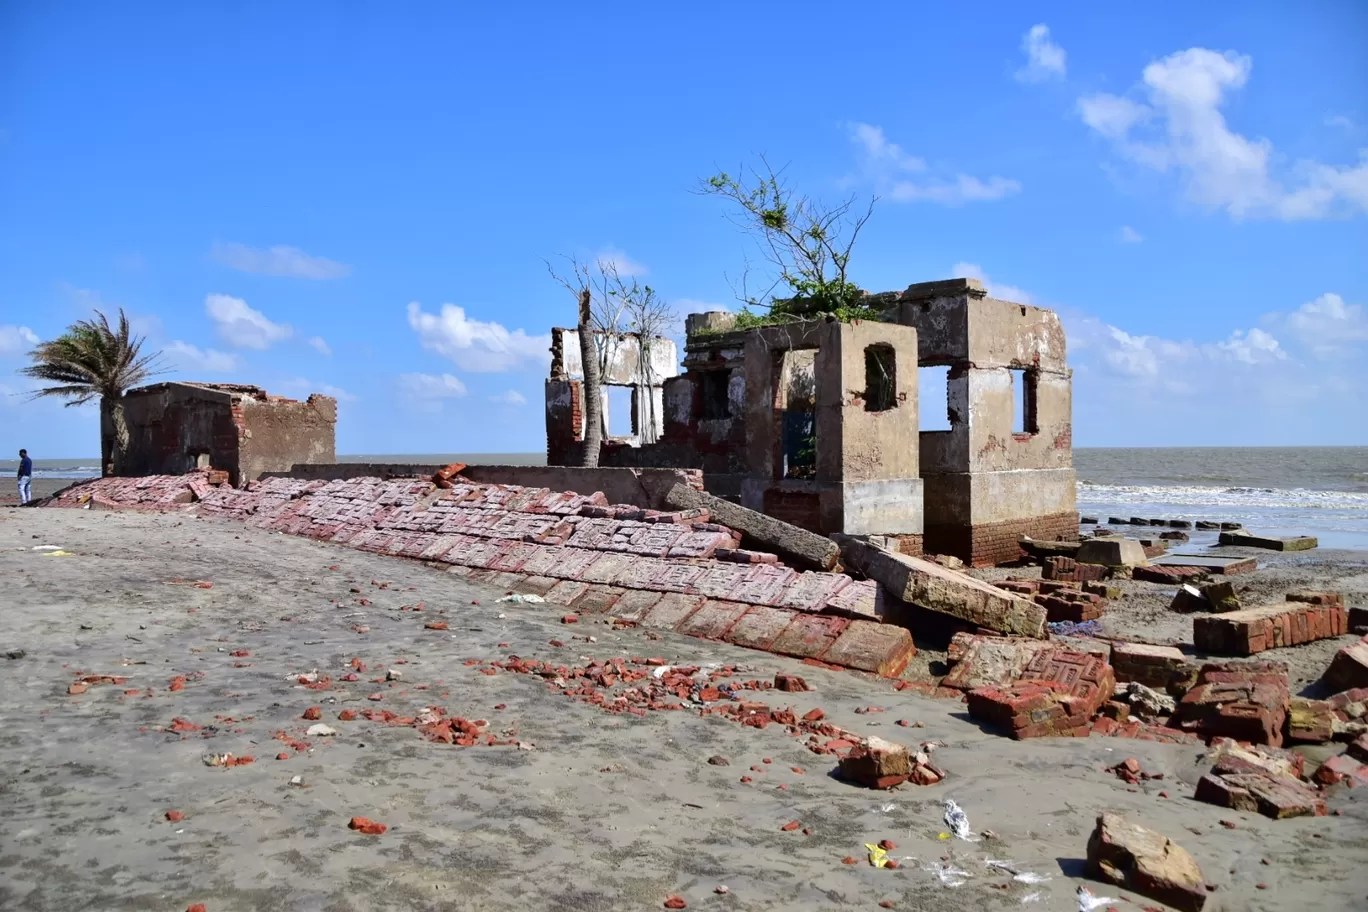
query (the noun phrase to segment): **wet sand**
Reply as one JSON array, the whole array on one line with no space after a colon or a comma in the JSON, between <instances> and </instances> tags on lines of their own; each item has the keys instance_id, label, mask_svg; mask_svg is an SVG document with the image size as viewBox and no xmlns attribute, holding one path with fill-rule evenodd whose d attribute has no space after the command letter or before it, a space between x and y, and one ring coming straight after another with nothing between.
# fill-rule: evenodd
<instances>
[{"instance_id":1,"label":"wet sand","mask_svg":"<svg viewBox=\"0 0 1368 912\"><path fill-rule=\"evenodd\" d=\"M1115 898L1124 892L1082 877L1086 841L1099 811L1115 811L1166 834L1193 853L1225 910L1350 909L1368 902L1368 794L1329 792L1335 816L1277 821L1197 803L1189 796L1204 767L1193 747L1098 737L1011 742L969 721L960 702L928 699L864 675L826 671L773 655L596 621L562 625L563 608L494 603L500 593L419 564L186 515L0 509L0 651L25 650L23 658L0 660L0 789L7 818L0 839L0 907L7 909L179 910L203 902L209 910L550 909L651 911L676 894L700 910L877 909L881 899L914 910L1074 909L1078 883ZM801 713L818 706L839 726L900 741L945 740L934 757L949 775L941 785L874 792L835 779L833 758L813 754L778 726L756 729L686 711L617 716L565 697L537 676L483 672L467 662L511 655L575 664L618 656L660 657L673 664L738 663L738 679L801 673L815 692L761 697ZM414 728L337 719L342 710L386 709L411 715L436 704L534 747L458 747L425 741ZM1141 593L1123 599L1110 617L1155 626L1158 640L1181 632L1154 608L1160 596ZM943 799L955 798L986 841L941 840ZM1130 756L1165 778L1130 787L1102 769ZM864 843L895 840L896 872L864 864ZM67 694L77 672L128 676L128 682ZM208 752L253 755L255 763L230 769L204 765ZM346 826L358 814L389 825L384 836L361 835ZM335 679L331 690L309 690L293 676L315 670ZM338 735L305 738L311 705ZM371 669L355 683L338 682L355 656ZM176 717L206 728L182 734L165 730ZM70 556L38 556L35 545L61 545ZM1366 572L1340 562L1342 586ZM1117 909L1157 905L1127 893ZM1293 563L1274 582L1314 573ZM1023 880L987 864L1010 859ZM388 667L402 672L400 682L375 683ZM311 744L299 753L273 735ZM780 829L794 819L813 833Z\"/></svg>"}]
</instances>

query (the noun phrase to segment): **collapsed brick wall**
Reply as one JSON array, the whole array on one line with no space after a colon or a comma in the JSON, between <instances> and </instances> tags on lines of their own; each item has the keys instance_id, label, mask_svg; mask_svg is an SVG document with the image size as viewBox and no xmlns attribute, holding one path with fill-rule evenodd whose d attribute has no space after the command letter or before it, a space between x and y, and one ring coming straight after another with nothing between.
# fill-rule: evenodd
<instances>
[{"instance_id":1,"label":"collapsed brick wall","mask_svg":"<svg viewBox=\"0 0 1368 912\"><path fill-rule=\"evenodd\" d=\"M1019 542L1022 535L1041 540L1075 540L1079 534L1078 514L1070 512L1038 517L965 527L957 524L927 524L924 535L924 547L927 553L956 555L974 567L985 567L1017 560L1022 556Z\"/></svg>"},{"instance_id":2,"label":"collapsed brick wall","mask_svg":"<svg viewBox=\"0 0 1368 912\"><path fill-rule=\"evenodd\" d=\"M478 484L458 476L450 488L440 489L427 480L363 478L334 481L269 478L243 489L209 486L201 473L190 476L98 480L68 488L56 497L52 506L148 509L192 509L202 514L238 519L257 527L374 552L445 564L461 574L501 588L535 593L584 613L601 613L686 634L882 674L897 675L916 652L907 628L882 622L887 607L876 583L837 573L795 570L779 563L774 555L739 549L740 534L701 515L608 505L602 494L586 495L504 485Z\"/></svg>"}]
</instances>

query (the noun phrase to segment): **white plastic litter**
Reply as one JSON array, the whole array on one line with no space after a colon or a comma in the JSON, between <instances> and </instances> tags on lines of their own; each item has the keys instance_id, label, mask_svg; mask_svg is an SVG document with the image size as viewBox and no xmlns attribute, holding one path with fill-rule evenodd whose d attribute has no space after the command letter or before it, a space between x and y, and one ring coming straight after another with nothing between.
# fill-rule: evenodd
<instances>
[{"instance_id":1,"label":"white plastic litter","mask_svg":"<svg viewBox=\"0 0 1368 912\"><path fill-rule=\"evenodd\" d=\"M1095 909L1119 901L1117 898L1096 896L1085 886L1080 885L1076 891L1078 912L1091 912Z\"/></svg>"},{"instance_id":2,"label":"white plastic litter","mask_svg":"<svg viewBox=\"0 0 1368 912\"><path fill-rule=\"evenodd\" d=\"M322 723L318 723L309 727L306 733L307 737L328 737L337 735L337 731L330 726Z\"/></svg>"},{"instance_id":3,"label":"white plastic litter","mask_svg":"<svg viewBox=\"0 0 1368 912\"><path fill-rule=\"evenodd\" d=\"M943 885L950 887L958 887L963 885L970 876L969 872L957 869L947 864L939 862L933 862L926 869L936 873Z\"/></svg>"},{"instance_id":4,"label":"white plastic litter","mask_svg":"<svg viewBox=\"0 0 1368 912\"><path fill-rule=\"evenodd\" d=\"M979 841L979 837L972 833L967 816L953 799L948 799L943 803L944 811L943 820L954 836L962 840L973 842Z\"/></svg>"},{"instance_id":5,"label":"white plastic litter","mask_svg":"<svg viewBox=\"0 0 1368 912\"><path fill-rule=\"evenodd\" d=\"M535 594L519 594L506 595L495 600L497 603L510 602L514 603L541 604L546 601L543 597Z\"/></svg>"},{"instance_id":6,"label":"white plastic litter","mask_svg":"<svg viewBox=\"0 0 1368 912\"><path fill-rule=\"evenodd\" d=\"M56 551L63 550L62 546L48 545L40 545L36 546L33 546L31 550L36 551Z\"/></svg>"},{"instance_id":7,"label":"white plastic litter","mask_svg":"<svg viewBox=\"0 0 1368 912\"><path fill-rule=\"evenodd\" d=\"M1023 896L1020 900L1021 904L1028 904L1038 902L1041 898L1043 894L1037 890Z\"/></svg>"}]
</instances>

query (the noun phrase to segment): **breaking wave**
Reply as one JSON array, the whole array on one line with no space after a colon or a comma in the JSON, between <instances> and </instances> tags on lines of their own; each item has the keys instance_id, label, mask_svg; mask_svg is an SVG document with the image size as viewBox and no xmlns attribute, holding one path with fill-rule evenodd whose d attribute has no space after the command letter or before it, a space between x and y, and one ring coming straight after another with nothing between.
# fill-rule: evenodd
<instances>
[{"instance_id":1,"label":"breaking wave","mask_svg":"<svg viewBox=\"0 0 1368 912\"><path fill-rule=\"evenodd\" d=\"M1080 481L1077 487L1078 501L1097 504L1134 505L1164 504L1178 506L1218 508L1279 508L1368 511L1368 493L1355 492L1245 487L1133 485L1107 485Z\"/></svg>"}]
</instances>

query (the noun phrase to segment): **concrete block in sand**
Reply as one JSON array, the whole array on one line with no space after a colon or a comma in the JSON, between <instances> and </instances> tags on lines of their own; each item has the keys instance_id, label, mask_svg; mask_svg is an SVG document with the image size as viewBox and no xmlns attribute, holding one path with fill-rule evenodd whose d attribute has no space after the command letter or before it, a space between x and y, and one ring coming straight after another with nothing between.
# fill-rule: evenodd
<instances>
[{"instance_id":1,"label":"concrete block in sand","mask_svg":"<svg viewBox=\"0 0 1368 912\"><path fill-rule=\"evenodd\" d=\"M1104 813L1098 817L1096 827L1088 842L1087 867L1089 875L1160 901L1185 912L1201 912L1207 904L1208 896L1201 871L1191 854L1163 835L1130 822L1116 814Z\"/></svg>"},{"instance_id":2,"label":"concrete block in sand","mask_svg":"<svg viewBox=\"0 0 1368 912\"><path fill-rule=\"evenodd\" d=\"M1111 567L1143 565L1147 559L1143 546L1137 541L1129 539L1094 539L1082 543L1076 555L1076 560L1080 563L1099 564Z\"/></svg>"},{"instance_id":3,"label":"concrete block in sand","mask_svg":"<svg viewBox=\"0 0 1368 912\"><path fill-rule=\"evenodd\" d=\"M1043 607L967 575L921 559L883 549L864 541L841 536L842 553L848 564L879 583L889 594L923 608L973 623L980 627L1006 634L1040 638L1045 636L1046 611Z\"/></svg>"},{"instance_id":4,"label":"concrete block in sand","mask_svg":"<svg viewBox=\"0 0 1368 912\"><path fill-rule=\"evenodd\" d=\"M682 510L699 509L708 511L713 521L740 532L756 543L786 559L822 570L832 570L839 558L839 549L830 539L686 486L677 484L667 494L666 501L673 508Z\"/></svg>"},{"instance_id":5,"label":"concrete block in sand","mask_svg":"<svg viewBox=\"0 0 1368 912\"><path fill-rule=\"evenodd\" d=\"M1225 546L1236 546L1258 548L1277 551L1300 551L1318 548L1318 541L1315 537L1307 536L1273 537L1255 535L1241 530L1220 533L1219 544Z\"/></svg>"}]
</instances>

